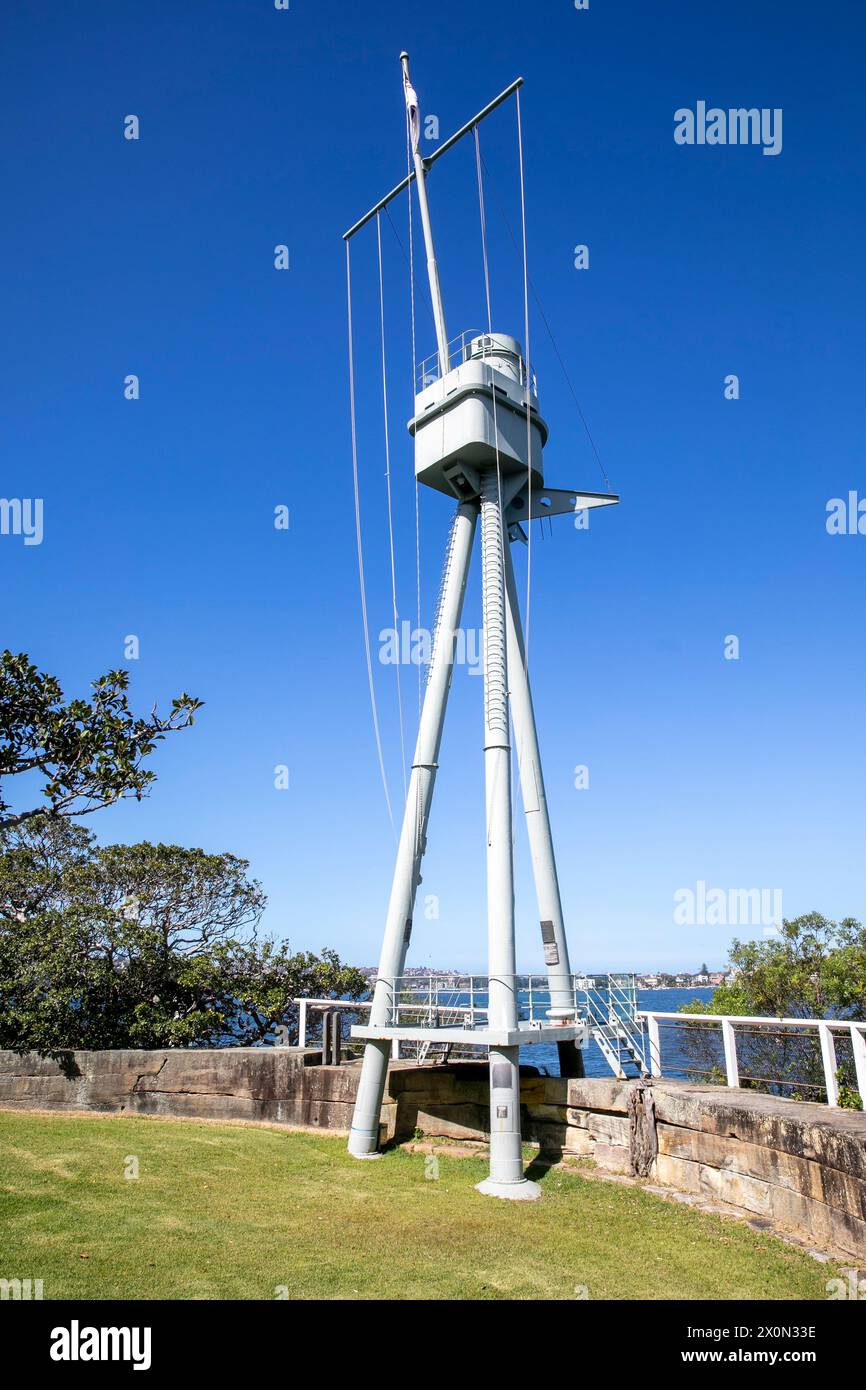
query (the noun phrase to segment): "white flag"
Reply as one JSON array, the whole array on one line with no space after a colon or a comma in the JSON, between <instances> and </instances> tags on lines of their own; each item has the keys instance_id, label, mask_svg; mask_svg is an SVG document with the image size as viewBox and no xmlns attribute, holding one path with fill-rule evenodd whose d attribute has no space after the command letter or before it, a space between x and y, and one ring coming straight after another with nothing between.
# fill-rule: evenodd
<instances>
[{"instance_id":1,"label":"white flag","mask_svg":"<svg viewBox=\"0 0 866 1390\"><path fill-rule=\"evenodd\" d=\"M420 135L420 115L417 95L405 71L404 72L404 89L413 151L414 155L419 152Z\"/></svg>"}]
</instances>

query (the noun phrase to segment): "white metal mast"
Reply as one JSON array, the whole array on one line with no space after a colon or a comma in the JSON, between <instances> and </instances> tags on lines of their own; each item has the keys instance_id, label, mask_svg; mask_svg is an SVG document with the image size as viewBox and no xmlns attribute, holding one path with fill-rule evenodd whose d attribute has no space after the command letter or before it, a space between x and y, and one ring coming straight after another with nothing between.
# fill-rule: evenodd
<instances>
[{"instance_id":1,"label":"white metal mast","mask_svg":"<svg viewBox=\"0 0 866 1390\"><path fill-rule=\"evenodd\" d=\"M426 187L428 167L520 86L520 78L426 160L420 154L420 113L405 51L401 59L414 171L345 234L346 241L407 185L417 184L437 342L438 370L432 382L422 381L410 427L415 440L415 472L420 481L459 500L448 541L429 672L398 849L377 978L368 1023L352 1031L366 1042L348 1151L358 1158L378 1157L380 1117L392 1040L421 1035L421 1030L400 1024L400 988L410 935L469 566L479 516L481 523L483 623L485 648L484 697L488 950L487 1027L462 1029L460 1040L488 1047L490 1072L490 1176L478 1189L497 1196L532 1200L541 1190L524 1176L521 1149L519 1049L522 1042L557 1042L565 1074L569 1074L568 1051L584 1030L576 1022L574 994L508 537L520 531L520 522L618 501L614 495L568 493L543 488L542 453L548 430L539 413L531 371L515 338L489 333L462 343L458 361L452 367ZM550 990L549 1027L529 1031L520 1028L515 947L510 727L513 716L520 773Z\"/></svg>"},{"instance_id":2,"label":"white metal mast","mask_svg":"<svg viewBox=\"0 0 866 1390\"><path fill-rule=\"evenodd\" d=\"M427 263L428 277L436 331L440 365L440 374L444 375L449 369L448 341L438 268L435 252L426 183L426 172L420 150L420 110L417 95L411 83L409 68L409 55L405 51L400 54L408 122Z\"/></svg>"},{"instance_id":3,"label":"white metal mast","mask_svg":"<svg viewBox=\"0 0 866 1390\"><path fill-rule=\"evenodd\" d=\"M488 1027L509 1032L518 1028L511 800L511 761L506 624L505 552L507 548L502 505L502 481L499 468L486 467L481 481L482 583L484 647L484 742L487 850L488 986ZM495 1195L537 1197L541 1190L523 1177L520 1106L519 1046L490 1046L490 1175L480 1188Z\"/></svg>"},{"instance_id":4,"label":"white metal mast","mask_svg":"<svg viewBox=\"0 0 866 1390\"><path fill-rule=\"evenodd\" d=\"M434 635L431 662L410 779L369 1023L372 1028L388 1027L394 1009L411 933L414 907L436 774L444 719L451 682L456 635L459 628L478 512L476 504L460 504L454 517L448 543L438 621ZM370 1040L365 1049L348 1150L357 1157L378 1157L380 1115L391 1045L389 1038Z\"/></svg>"},{"instance_id":5,"label":"white metal mast","mask_svg":"<svg viewBox=\"0 0 866 1390\"><path fill-rule=\"evenodd\" d=\"M528 675L517 593L510 547L505 546L505 561L509 686L520 782L541 928L544 957L548 973L551 1017L567 1020L574 1012L574 995L570 962L533 704ZM558 1043L560 1074L564 1076L583 1075L582 1062L572 1041Z\"/></svg>"}]
</instances>

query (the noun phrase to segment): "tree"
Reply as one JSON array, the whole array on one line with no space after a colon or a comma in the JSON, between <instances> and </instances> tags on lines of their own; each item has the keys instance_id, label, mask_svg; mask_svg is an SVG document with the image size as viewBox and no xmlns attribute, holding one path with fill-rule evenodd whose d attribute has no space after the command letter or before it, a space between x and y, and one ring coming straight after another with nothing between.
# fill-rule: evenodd
<instances>
[{"instance_id":1,"label":"tree","mask_svg":"<svg viewBox=\"0 0 866 1390\"><path fill-rule=\"evenodd\" d=\"M220 963L223 978L222 1014L233 1039L242 1046L272 1040L276 1028L286 1026L290 1039L297 1040L299 1007L294 1003L295 998L358 999L368 991L368 980L360 971L341 962L337 954L326 948L318 956L310 952L292 953L287 945L266 941L219 945L213 954Z\"/></svg>"},{"instance_id":2,"label":"tree","mask_svg":"<svg viewBox=\"0 0 866 1390\"><path fill-rule=\"evenodd\" d=\"M0 655L0 832L46 813L56 817L78 817L127 797L143 798L156 774L142 765L165 735L190 726L202 702L183 693L172 701L171 712L163 719L154 708L148 717L137 717L130 711L126 693L130 679L126 670L111 671L93 683L93 698L67 701L55 677L40 672L25 653L14 654L7 650ZM41 805L14 812L4 793L3 779L34 773L43 780Z\"/></svg>"},{"instance_id":3,"label":"tree","mask_svg":"<svg viewBox=\"0 0 866 1390\"><path fill-rule=\"evenodd\" d=\"M266 902L261 885L249 878L246 860L172 845L97 846L88 830L64 820L42 815L0 833L0 1047L54 1053L62 1049L254 1044L274 1039L274 1030L282 1026L297 1034L296 996L359 997L367 988L366 979L331 952L292 954L287 946L255 939L255 930Z\"/></svg>"},{"instance_id":4,"label":"tree","mask_svg":"<svg viewBox=\"0 0 866 1390\"><path fill-rule=\"evenodd\" d=\"M779 937L764 941L733 942L730 955L735 977L716 988L709 1004L698 1001L683 1007L682 1012L798 1018L866 1020L866 929L852 917L835 923L814 912L783 922ZM783 1095L797 1094L807 1099L826 1100L823 1067L815 1036L769 1027L737 1031L741 1084ZM717 1072L721 1061L718 1029L696 1024L689 1028L685 1048L703 1074ZM839 1035L836 1048L843 1099L856 1103L855 1076L849 1041Z\"/></svg>"},{"instance_id":5,"label":"tree","mask_svg":"<svg viewBox=\"0 0 866 1390\"><path fill-rule=\"evenodd\" d=\"M76 881L92 876L94 837L87 829L64 818L43 814L25 820L14 826L0 830L0 920L23 921L43 913L62 909L71 899L81 897L84 891L83 884L73 887Z\"/></svg>"},{"instance_id":6,"label":"tree","mask_svg":"<svg viewBox=\"0 0 866 1390\"><path fill-rule=\"evenodd\" d=\"M102 903L151 932L164 950L197 955L217 941L234 939L238 933L257 925L267 901L259 882L247 879L248 862L228 853L209 854L201 849L145 842L133 845L113 845L93 852Z\"/></svg>"}]
</instances>

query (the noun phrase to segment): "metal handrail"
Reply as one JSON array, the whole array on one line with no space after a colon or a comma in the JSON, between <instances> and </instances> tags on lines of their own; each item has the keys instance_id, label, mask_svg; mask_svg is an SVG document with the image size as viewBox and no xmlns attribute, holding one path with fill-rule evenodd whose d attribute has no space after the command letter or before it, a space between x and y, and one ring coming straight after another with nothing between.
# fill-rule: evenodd
<instances>
[{"instance_id":1,"label":"metal handrail","mask_svg":"<svg viewBox=\"0 0 866 1390\"><path fill-rule=\"evenodd\" d=\"M416 395L450 372L470 360L499 355L495 343L495 336L478 329L465 330L452 339L447 345L448 361L443 370L438 349L416 365ZM521 356L519 360L519 384L524 387L528 381L531 395L537 396L537 377L532 365ZM472 343L487 338L490 344L489 352L485 345L480 353L472 351Z\"/></svg>"},{"instance_id":2,"label":"metal handrail","mask_svg":"<svg viewBox=\"0 0 866 1390\"><path fill-rule=\"evenodd\" d=\"M383 979L387 1002L386 1026L410 1030L448 1029L483 1030L489 1023L489 975L440 976L406 975ZM636 1011L636 981L634 975L604 975L593 977L572 975L571 982L575 1024L586 1024L616 1076L625 1076L625 1066L634 1065L643 1073L649 1072L645 1038ZM546 975L515 974L493 977L509 985L515 993L519 1022L533 1026L551 1025L550 978ZM306 1044L308 1008L336 1008L371 1011L372 1001L299 1000L299 1046ZM395 1040L392 1055L399 1056L399 1043ZM380 981L370 980L371 994Z\"/></svg>"},{"instance_id":3,"label":"metal handrail","mask_svg":"<svg viewBox=\"0 0 866 1390\"><path fill-rule=\"evenodd\" d=\"M768 1016L697 1014L637 1009L636 978L632 975L571 976L576 1016L590 1024L600 1045L603 1038L618 1063L638 1060L649 1075L662 1076L660 1022L685 1026L699 1022L720 1027L724 1049L727 1086L740 1086L736 1030L812 1030L820 1044L828 1105L838 1106L839 1090L834 1034L850 1035L858 1091L866 1103L866 1020L775 1018ZM400 1011L425 1010L429 1027L451 1027L462 1021L463 1027L484 1027L487 1021L489 976L443 976L402 976L388 982L415 997L397 1001L394 1022L400 1023ZM548 976L514 975L507 978L520 985L520 1012L525 1022L546 1021L550 1001ZM370 1012L372 1001L300 998L293 1000L299 1007L299 1046L306 1045L308 1009L338 1009ZM393 1055L400 1055L396 1043ZM459 1002L468 995L468 1003Z\"/></svg>"},{"instance_id":4,"label":"metal handrail","mask_svg":"<svg viewBox=\"0 0 866 1390\"><path fill-rule=\"evenodd\" d=\"M647 1022L650 1070L652 1076L661 1076L661 1041L659 1020L674 1020L681 1025L707 1023L721 1027L727 1087L740 1087L736 1028L744 1026L752 1028L760 1024L764 1030L814 1030L820 1045L828 1106L837 1108L839 1101L838 1063L836 1055L834 1032L847 1032L850 1036L858 1091L866 1108L866 1021L823 1019L775 1018L764 1016L700 1014L639 1010L636 1017Z\"/></svg>"},{"instance_id":5,"label":"metal handrail","mask_svg":"<svg viewBox=\"0 0 866 1390\"><path fill-rule=\"evenodd\" d=\"M399 975L386 980L393 1007L403 1009L452 1010L471 1017L488 1015L490 977L486 975L432 975ZM592 1017L597 1023L607 1023L612 1016L624 1024L634 1024L638 1018L635 976L629 975L594 976L572 975L571 982L575 1013ZM540 1021L548 1018L550 1006L550 986L548 975L509 974L493 977L516 988L520 1015L527 1021ZM370 1009L371 1000L301 999L294 1001L301 1007L323 1008ZM373 977L370 982L371 993L379 980Z\"/></svg>"}]
</instances>

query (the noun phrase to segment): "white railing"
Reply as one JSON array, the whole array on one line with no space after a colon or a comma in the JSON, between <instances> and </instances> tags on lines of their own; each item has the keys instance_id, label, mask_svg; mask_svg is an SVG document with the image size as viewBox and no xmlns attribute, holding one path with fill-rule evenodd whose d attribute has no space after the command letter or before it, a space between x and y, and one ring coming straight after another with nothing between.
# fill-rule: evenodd
<instances>
[{"instance_id":1,"label":"white railing","mask_svg":"<svg viewBox=\"0 0 866 1390\"><path fill-rule=\"evenodd\" d=\"M459 1015L466 1027L487 1027L490 977L486 975L446 976L407 975L387 981L388 1023L394 1027L415 1022L426 1027L452 1027ZM590 976L572 975L568 987L575 1016L606 1027L635 1027L637 1000L635 975L607 975ZM495 977L515 993L518 1018L524 1023L545 1024L551 1023L551 995L548 975L520 975ZM377 982L370 980L371 992Z\"/></svg>"},{"instance_id":2,"label":"white railing","mask_svg":"<svg viewBox=\"0 0 866 1390\"><path fill-rule=\"evenodd\" d=\"M298 1035L298 1048L307 1047L309 1011L322 1013L331 1009L340 1009L348 1012L371 1011L372 999L363 1001L302 997L292 999L299 1009ZM435 1004L432 989L428 996L422 994L421 1000L403 1005L414 1015L411 1021L418 1023L428 1021L436 1026L444 1026L452 1024L457 1020L443 1017L442 1009L460 1014L460 1020L473 1027L475 1010L474 1005L460 1006ZM401 1060L400 1039L393 1038L391 1048L392 1060ZM417 1018L420 1007L428 1014L426 1019ZM400 1005L393 1012L396 1019L400 1022Z\"/></svg>"},{"instance_id":3,"label":"white railing","mask_svg":"<svg viewBox=\"0 0 866 1390\"><path fill-rule=\"evenodd\" d=\"M415 1029L483 1030L488 1026L490 977L478 975L421 976L413 975L387 980L387 1026L405 1029L409 1039ZM603 974L594 976L572 975L570 982L574 1024L585 1023L615 1074L625 1076L629 1064L645 1075L649 1069L645 1032L637 1017L636 976ZM506 977L516 996L517 1015L522 1025L540 1028L567 1021L559 1017L561 1010L552 1011L549 976L521 975ZM334 1008L350 1012L370 1011L372 1001L298 998L293 1001L299 1008L298 1046L307 1046L310 1011L319 1012ZM399 1040L393 1039L392 1057L400 1058ZM376 982L373 978L368 984L372 995ZM470 1042L464 1037L461 1046Z\"/></svg>"},{"instance_id":4,"label":"white railing","mask_svg":"<svg viewBox=\"0 0 866 1390\"><path fill-rule=\"evenodd\" d=\"M773 1029L781 1033L811 1030L819 1040L828 1106L838 1106L839 1098L838 1065L834 1033L844 1033L850 1035L858 1091L866 1108L866 1023L826 1019L771 1018L766 1016L719 1015L648 1011L642 1010L637 1013L638 1018L646 1021L649 1041L650 1074L659 1078L662 1074L660 1019L684 1026L695 1023L711 1024L720 1027L723 1047L727 1087L736 1088L741 1085L737 1049L737 1026L752 1029L759 1027L764 1036L770 1036Z\"/></svg>"},{"instance_id":5,"label":"white railing","mask_svg":"<svg viewBox=\"0 0 866 1390\"><path fill-rule=\"evenodd\" d=\"M496 335L489 335L477 329L464 331L451 340L447 346L448 362L443 371L438 351L424 359L416 366L416 393L420 393L451 370L474 358L481 359L498 355ZM537 381L535 371L521 356L518 360L519 380L521 387L528 382L532 395L537 396Z\"/></svg>"},{"instance_id":6,"label":"white railing","mask_svg":"<svg viewBox=\"0 0 866 1390\"><path fill-rule=\"evenodd\" d=\"M828 1105L838 1107L839 1089L835 1035L842 1034L850 1038L858 1092L866 1109L866 1021L784 1018L761 1016L700 1014L637 1010L634 976L573 976L576 1015L588 1020L599 1043L602 1035L627 1030L636 1044L635 1051L654 1078L663 1076L660 1022L677 1025L679 1031L694 1023L720 1028L727 1087L737 1088L741 1085L736 1029L760 1030L762 1036L813 1033L819 1043ZM453 1026L457 1013L468 1028L486 1024L488 993L488 976L451 977L399 977L392 1007L397 1022L425 1023L429 1026ZM521 976L519 1013L527 1021L547 1021L549 999L547 976ZM307 1046L309 1011L322 1012L329 1009L369 1013L372 1000L362 1001L304 997L293 999L299 1010L298 1046ZM400 1043L394 1038L391 1057L400 1059ZM641 1047L639 1029L646 1027L646 1048Z\"/></svg>"}]
</instances>

